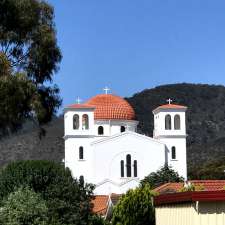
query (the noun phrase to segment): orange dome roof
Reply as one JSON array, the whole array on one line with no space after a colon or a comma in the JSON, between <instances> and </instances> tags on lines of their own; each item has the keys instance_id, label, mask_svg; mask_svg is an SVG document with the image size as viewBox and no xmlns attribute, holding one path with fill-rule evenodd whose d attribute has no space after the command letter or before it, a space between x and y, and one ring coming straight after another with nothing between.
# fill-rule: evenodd
<instances>
[{"instance_id":1,"label":"orange dome roof","mask_svg":"<svg viewBox=\"0 0 225 225\"><path fill-rule=\"evenodd\" d=\"M129 103L121 97L109 94L101 94L92 98L86 102L86 104L95 106L94 117L96 119L101 119L99 120L105 119L109 119L128 120L134 120L135 118L135 113L133 109Z\"/></svg>"}]
</instances>

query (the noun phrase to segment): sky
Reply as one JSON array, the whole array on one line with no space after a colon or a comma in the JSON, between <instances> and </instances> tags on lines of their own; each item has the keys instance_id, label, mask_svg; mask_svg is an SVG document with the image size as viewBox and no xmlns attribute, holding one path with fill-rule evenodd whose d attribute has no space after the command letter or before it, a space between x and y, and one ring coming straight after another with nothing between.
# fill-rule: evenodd
<instances>
[{"instance_id":1,"label":"sky","mask_svg":"<svg viewBox=\"0 0 225 225\"><path fill-rule=\"evenodd\" d=\"M54 82L59 86L63 100L63 106L76 102L78 96L85 102L89 98L103 92L103 88L107 86L111 88L111 93L124 97L129 97L140 91L160 85L185 82L192 83L225 84L225 0L100 0L49 0L48 2L54 7L58 44L62 52L63 58L58 72L54 77Z\"/></svg>"}]
</instances>

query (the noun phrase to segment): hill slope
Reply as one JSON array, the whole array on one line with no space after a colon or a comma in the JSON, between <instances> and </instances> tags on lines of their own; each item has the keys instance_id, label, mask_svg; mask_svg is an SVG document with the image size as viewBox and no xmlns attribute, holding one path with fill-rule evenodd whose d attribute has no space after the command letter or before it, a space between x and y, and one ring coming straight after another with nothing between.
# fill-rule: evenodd
<instances>
[{"instance_id":1,"label":"hill slope","mask_svg":"<svg viewBox=\"0 0 225 225\"><path fill-rule=\"evenodd\" d=\"M168 97L174 99L174 103L176 103L188 106L187 116L188 150L188 163L189 171L198 166L200 166L204 163L225 156L225 87L212 85L188 84L183 84L176 84L160 86L152 89L148 89L134 95L127 99L134 108L136 112L137 119L140 121L139 132L152 136L153 126L153 119L152 110L161 104L165 104ZM46 132L46 136L39 140L38 130L33 127L25 131L15 134L10 137L1 139L0 144L0 167L12 160L21 159L48 159L58 161L62 161L64 153L63 132L63 118L56 118L56 119L49 124L45 126Z\"/></svg>"},{"instance_id":2,"label":"hill slope","mask_svg":"<svg viewBox=\"0 0 225 225\"><path fill-rule=\"evenodd\" d=\"M160 104L165 104L168 97L174 99L174 103L188 106L187 115L187 132L188 136L187 141L188 149L187 153L188 157L188 164L189 170L192 168L205 162L213 160L225 155L225 86L192 84L187 84L176 84L161 86L155 88L146 90L136 94L132 97L127 99L134 108L136 112L137 118L140 122L140 131L151 136L153 129L153 119L152 110Z\"/></svg>"}]
</instances>

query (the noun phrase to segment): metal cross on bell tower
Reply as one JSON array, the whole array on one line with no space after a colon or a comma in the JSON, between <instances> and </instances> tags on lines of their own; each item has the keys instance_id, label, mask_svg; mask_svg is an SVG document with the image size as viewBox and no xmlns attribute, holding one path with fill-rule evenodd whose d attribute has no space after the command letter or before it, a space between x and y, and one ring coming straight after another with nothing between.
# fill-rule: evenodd
<instances>
[{"instance_id":1,"label":"metal cross on bell tower","mask_svg":"<svg viewBox=\"0 0 225 225\"><path fill-rule=\"evenodd\" d=\"M105 91L105 94L109 94L108 93L110 90L111 89L106 86L103 90Z\"/></svg>"},{"instance_id":2,"label":"metal cross on bell tower","mask_svg":"<svg viewBox=\"0 0 225 225\"><path fill-rule=\"evenodd\" d=\"M83 101L78 97L77 97L76 102L78 104L79 104Z\"/></svg>"},{"instance_id":3,"label":"metal cross on bell tower","mask_svg":"<svg viewBox=\"0 0 225 225\"><path fill-rule=\"evenodd\" d=\"M169 103L167 104L170 104L174 101L173 100L169 98L170 99L165 100Z\"/></svg>"}]
</instances>

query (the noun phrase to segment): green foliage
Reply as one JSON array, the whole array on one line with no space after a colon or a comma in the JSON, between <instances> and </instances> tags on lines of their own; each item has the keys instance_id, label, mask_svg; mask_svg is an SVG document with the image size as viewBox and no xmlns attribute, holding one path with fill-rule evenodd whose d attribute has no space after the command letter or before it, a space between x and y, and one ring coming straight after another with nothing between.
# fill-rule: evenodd
<instances>
[{"instance_id":1,"label":"green foliage","mask_svg":"<svg viewBox=\"0 0 225 225\"><path fill-rule=\"evenodd\" d=\"M216 160L212 160L211 162L207 162L198 166L194 167L193 168L190 172L189 175L190 179L213 179L211 180L219 179L224 180L225 178L225 167L224 163L225 159L224 157L220 157L220 159Z\"/></svg>"},{"instance_id":2,"label":"green foliage","mask_svg":"<svg viewBox=\"0 0 225 225\"><path fill-rule=\"evenodd\" d=\"M182 187L179 191L180 192L195 191L203 191L205 189L203 185L195 185L191 183L186 186Z\"/></svg>"},{"instance_id":3,"label":"green foliage","mask_svg":"<svg viewBox=\"0 0 225 225\"><path fill-rule=\"evenodd\" d=\"M147 176L141 181L141 185L149 184L152 188L155 188L163 184L170 182L183 182L184 180L183 178L179 176L180 175L168 166L165 166L158 170L159 171L153 172L151 173Z\"/></svg>"},{"instance_id":4,"label":"green foliage","mask_svg":"<svg viewBox=\"0 0 225 225\"><path fill-rule=\"evenodd\" d=\"M29 89L24 84L17 81L14 88L10 82L9 87L5 86L4 90L0 89L0 93L1 99L11 102L10 98L19 99L19 103L23 102L24 95L27 100L26 104L19 105L19 109L8 117L13 117L15 114L16 125L21 124L26 117L35 115L35 119L40 123L48 122L54 114L61 103L61 100L58 95L59 89L55 86L47 86L47 82L51 82L53 74L58 70L58 64L61 60L61 54L57 44L55 26L53 21L54 15L54 11L52 7L44 1L34 0L4 0L0 2L0 77L5 76L15 76L18 72L24 75L27 83L32 83L35 90L32 96ZM15 121L5 121L9 124L8 129L15 124ZM24 89L23 93L11 91L18 89ZM13 104L8 106L13 109ZM0 118L0 123L3 123L1 117ZM1 85L9 85L5 83ZM4 110L7 111L7 106ZM0 127L3 129L6 127Z\"/></svg>"},{"instance_id":5,"label":"green foliage","mask_svg":"<svg viewBox=\"0 0 225 225\"><path fill-rule=\"evenodd\" d=\"M3 201L2 206L0 210L0 224L3 225L48 225L47 220L47 214L48 210L45 201L41 198L39 194L37 194L33 191L28 188L19 188L18 190L12 193L8 196L8 198Z\"/></svg>"},{"instance_id":6,"label":"green foliage","mask_svg":"<svg viewBox=\"0 0 225 225\"><path fill-rule=\"evenodd\" d=\"M28 116L32 109L32 104L35 104L36 101L35 98L38 97L35 87L32 82L27 79L23 74L18 73L13 76L0 76L0 126L3 133L4 133L19 127L21 121Z\"/></svg>"},{"instance_id":7,"label":"green foliage","mask_svg":"<svg viewBox=\"0 0 225 225\"><path fill-rule=\"evenodd\" d=\"M113 215L112 222L113 225L149 225L154 224L154 209L152 203L152 197L153 197L155 193L151 190L149 185L145 185L145 186L137 188L133 190L129 190L126 194L122 196L118 203L115 207L113 211Z\"/></svg>"},{"instance_id":8,"label":"green foliage","mask_svg":"<svg viewBox=\"0 0 225 225\"><path fill-rule=\"evenodd\" d=\"M91 202L93 186L73 179L69 170L64 168L64 166L52 162L44 161L20 161L18 162L13 162L3 169L0 174L0 200L2 200L21 186L27 186L39 194L46 202L48 209L49 224L54 224L56 220L61 224L88 224L91 213Z\"/></svg>"},{"instance_id":9,"label":"green foliage","mask_svg":"<svg viewBox=\"0 0 225 225\"><path fill-rule=\"evenodd\" d=\"M109 225L109 222L108 222L104 219L101 217L97 215L93 215L91 219L90 225Z\"/></svg>"}]
</instances>

